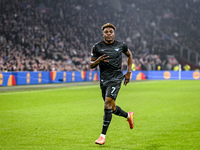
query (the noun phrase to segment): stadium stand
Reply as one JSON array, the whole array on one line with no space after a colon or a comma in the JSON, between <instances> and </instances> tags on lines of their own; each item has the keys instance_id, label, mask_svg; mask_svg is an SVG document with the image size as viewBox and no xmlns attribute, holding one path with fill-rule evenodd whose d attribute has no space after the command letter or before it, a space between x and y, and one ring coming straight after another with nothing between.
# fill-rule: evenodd
<instances>
[{"instance_id":1,"label":"stadium stand","mask_svg":"<svg viewBox=\"0 0 200 150\"><path fill-rule=\"evenodd\" d=\"M179 0L175 1L171 0L162 1L156 0L142 0L138 1L126 0L128 1L116 0L112 2L105 0L86 0L82 1L76 0L59 0L55 1L45 0L0 0L0 71L60 71L83 70L89 70L90 53L92 45L102 39L101 31L101 27L104 23L109 22L113 23L117 27L116 34L116 39L127 43L134 56L134 61L137 70L157 70L159 65L164 70L172 70L175 65L183 60L190 62L194 70L200 66L200 21L198 18L200 14L199 8L200 4L200 0ZM126 64L124 60L124 68L126 68ZM176 61L169 61L173 58Z\"/></svg>"}]
</instances>

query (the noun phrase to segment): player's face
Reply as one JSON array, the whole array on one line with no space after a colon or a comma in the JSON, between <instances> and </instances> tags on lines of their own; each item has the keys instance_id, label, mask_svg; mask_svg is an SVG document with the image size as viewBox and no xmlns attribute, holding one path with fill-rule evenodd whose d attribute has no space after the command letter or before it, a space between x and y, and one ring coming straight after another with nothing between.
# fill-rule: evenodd
<instances>
[{"instance_id":1,"label":"player's face","mask_svg":"<svg viewBox=\"0 0 200 150\"><path fill-rule=\"evenodd\" d=\"M103 31L103 34L104 40L106 43L110 43L114 42L114 38L115 34L114 29L110 27L106 27Z\"/></svg>"}]
</instances>

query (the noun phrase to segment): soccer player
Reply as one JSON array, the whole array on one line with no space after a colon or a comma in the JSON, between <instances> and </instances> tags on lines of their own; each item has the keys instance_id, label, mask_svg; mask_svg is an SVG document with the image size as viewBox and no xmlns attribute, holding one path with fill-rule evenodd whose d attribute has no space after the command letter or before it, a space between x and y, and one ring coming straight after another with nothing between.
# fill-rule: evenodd
<instances>
[{"instance_id":1,"label":"soccer player","mask_svg":"<svg viewBox=\"0 0 200 150\"><path fill-rule=\"evenodd\" d=\"M132 55L130 51L125 43L114 40L116 27L112 24L108 23L104 25L102 27L104 40L99 42L93 46L92 52L91 55L90 68L94 68L98 66L99 64L100 72L100 85L102 93L102 96L104 100L104 114L102 131L100 137L94 142L97 144L102 145L105 143L105 139L106 133L112 118L112 113L116 115L121 116L127 119L131 130L134 126L133 119L134 112L128 112L128 113L123 110L118 106L115 103L118 93L121 87L121 83L124 78L124 85L126 86L130 79L132 62ZM128 58L127 63L128 68L126 73L123 76L122 67L122 53L124 53L127 57Z\"/></svg>"}]
</instances>

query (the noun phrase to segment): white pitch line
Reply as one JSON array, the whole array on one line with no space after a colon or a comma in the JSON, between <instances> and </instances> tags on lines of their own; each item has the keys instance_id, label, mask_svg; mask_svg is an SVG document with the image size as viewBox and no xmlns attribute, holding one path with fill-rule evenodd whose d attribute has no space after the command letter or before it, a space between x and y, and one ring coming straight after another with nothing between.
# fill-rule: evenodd
<instances>
[{"instance_id":1,"label":"white pitch line","mask_svg":"<svg viewBox=\"0 0 200 150\"><path fill-rule=\"evenodd\" d=\"M54 89L56 88L53 89L39 90L23 91L21 92L16 92L14 91L15 92L10 92L0 93L0 95L8 95L17 94L32 93L42 92L53 91L68 90L73 90L84 89L97 87L97 85L91 85L87 86L82 86L70 87L58 88Z\"/></svg>"},{"instance_id":2,"label":"white pitch line","mask_svg":"<svg viewBox=\"0 0 200 150\"><path fill-rule=\"evenodd\" d=\"M84 89L96 87L99 87L99 85L89 85L85 86L81 86L67 87L57 88L42 90L44 89L38 90L32 90L28 91L30 90L20 92L16 91L10 92L0 93L0 95L8 95L17 94L32 93L42 92L53 91L68 90L73 90ZM147 82L143 81L145 82L131 82L128 84L146 84L154 82L159 82L164 80L151 80Z\"/></svg>"}]
</instances>

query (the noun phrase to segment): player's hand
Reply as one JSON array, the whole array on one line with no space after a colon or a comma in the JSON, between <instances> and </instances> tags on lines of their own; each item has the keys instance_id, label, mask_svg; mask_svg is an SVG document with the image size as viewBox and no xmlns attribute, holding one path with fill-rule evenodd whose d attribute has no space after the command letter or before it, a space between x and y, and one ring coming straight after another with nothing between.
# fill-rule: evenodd
<instances>
[{"instance_id":1,"label":"player's hand","mask_svg":"<svg viewBox=\"0 0 200 150\"><path fill-rule=\"evenodd\" d=\"M105 55L107 54L104 54L100 56L97 60L100 64L101 61L105 62L109 62L109 61L105 59L109 58L110 57Z\"/></svg>"},{"instance_id":2,"label":"player's hand","mask_svg":"<svg viewBox=\"0 0 200 150\"><path fill-rule=\"evenodd\" d=\"M124 79L125 77L124 81L124 84L125 86L129 83L130 79L131 72L128 72L124 74Z\"/></svg>"}]
</instances>

